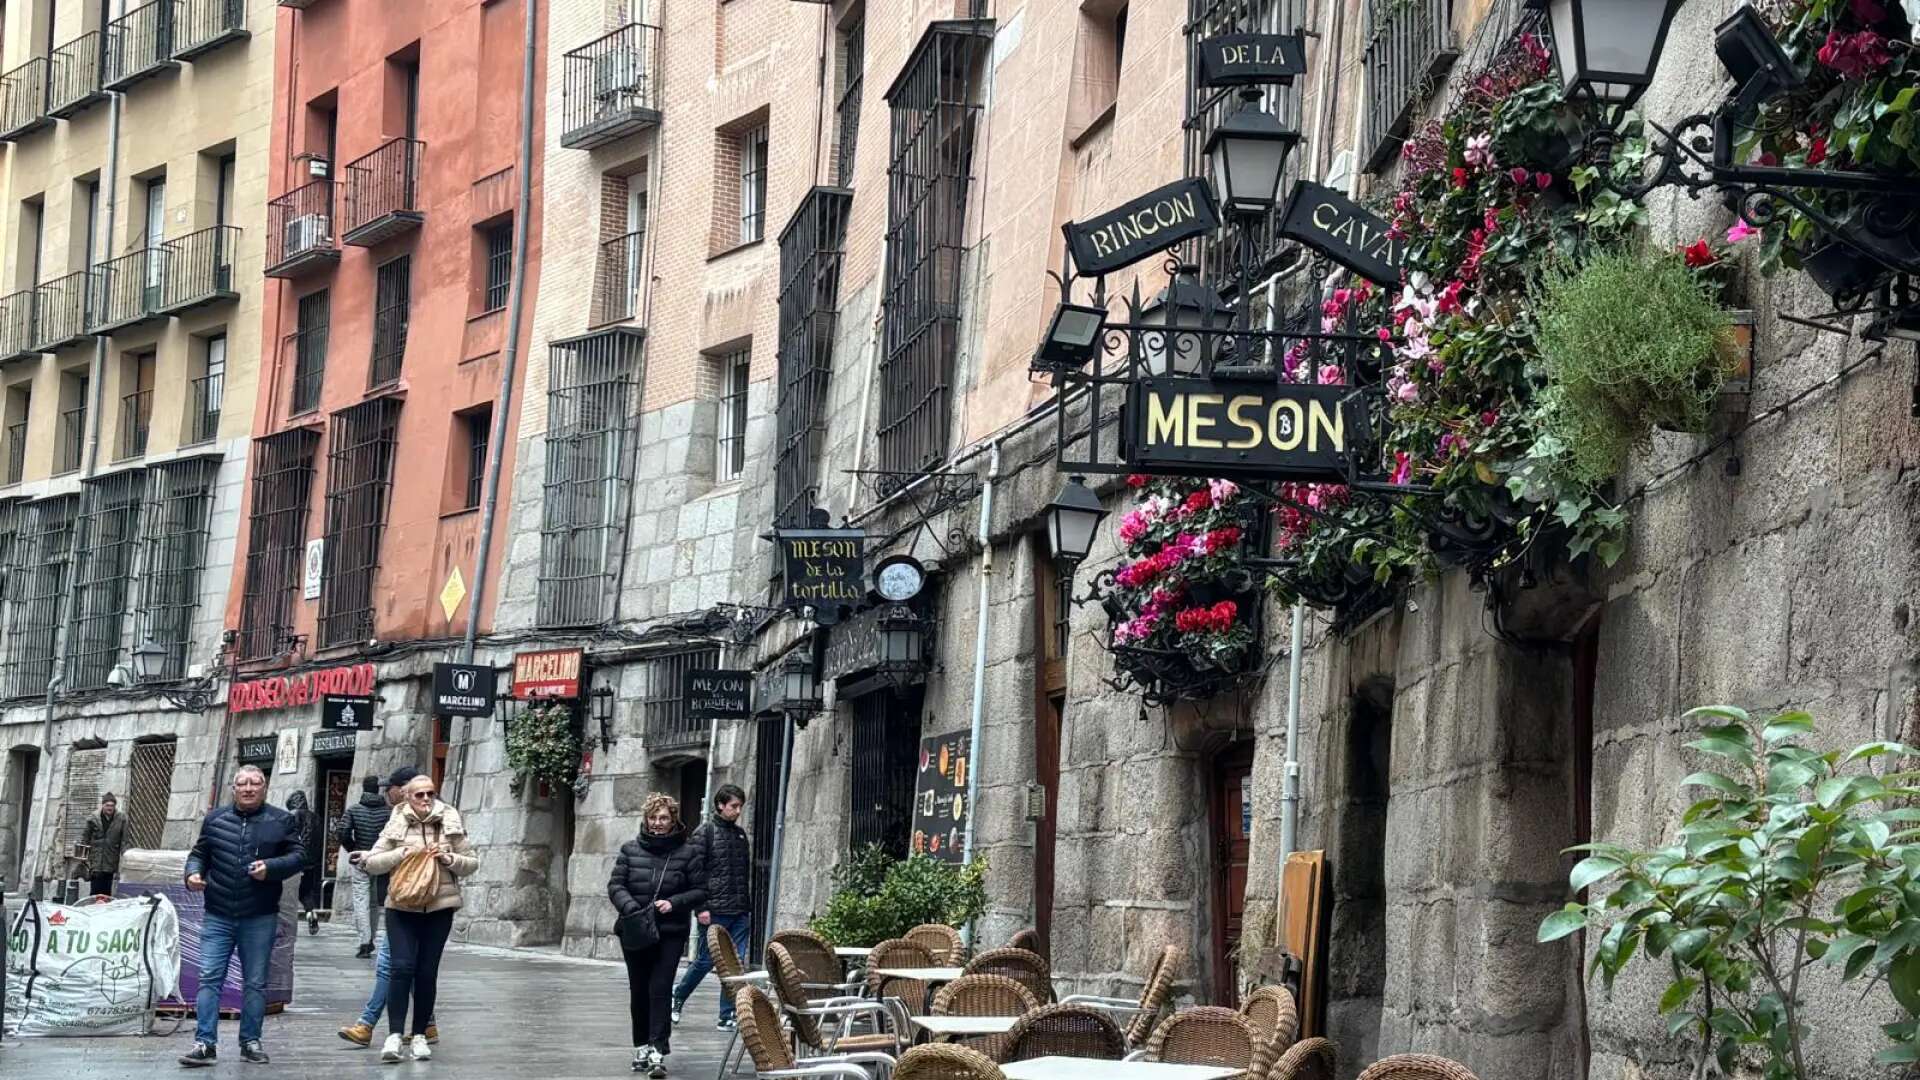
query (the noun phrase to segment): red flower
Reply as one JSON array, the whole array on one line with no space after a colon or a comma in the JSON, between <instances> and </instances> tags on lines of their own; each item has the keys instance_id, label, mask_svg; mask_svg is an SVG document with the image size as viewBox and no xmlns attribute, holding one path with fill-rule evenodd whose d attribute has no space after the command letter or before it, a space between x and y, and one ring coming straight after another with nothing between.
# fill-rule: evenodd
<instances>
[{"instance_id":1,"label":"red flower","mask_svg":"<svg viewBox=\"0 0 1920 1080\"><path fill-rule=\"evenodd\" d=\"M1480 420L1483 426L1490 428L1496 425L1500 417L1498 412L1494 410L1485 410L1480 415Z\"/></svg>"},{"instance_id":2,"label":"red flower","mask_svg":"<svg viewBox=\"0 0 1920 1080\"><path fill-rule=\"evenodd\" d=\"M1513 183L1520 186L1524 186L1530 181L1531 177L1529 171L1525 168L1516 166L1509 170L1509 176Z\"/></svg>"},{"instance_id":3,"label":"red flower","mask_svg":"<svg viewBox=\"0 0 1920 1080\"><path fill-rule=\"evenodd\" d=\"M1201 489L1189 493L1183 503L1183 509L1189 514L1199 512L1208 508L1211 504L1211 496L1209 490Z\"/></svg>"},{"instance_id":4,"label":"red flower","mask_svg":"<svg viewBox=\"0 0 1920 1080\"><path fill-rule=\"evenodd\" d=\"M1553 182L1553 176L1548 172L1540 171L1535 173L1534 180L1536 187L1542 190L1549 188Z\"/></svg>"},{"instance_id":5,"label":"red flower","mask_svg":"<svg viewBox=\"0 0 1920 1080\"><path fill-rule=\"evenodd\" d=\"M1816 54L1819 62L1837 71L1846 79L1863 79L1890 62L1891 56L1881 35L1871 30L1864 30L1850 34L1845 34L1834 28Z\"/></svg>"},{"instance_id":6,"label":"red flower","mask_svg":"<svg viewBox=\"0 0 1920 1080\"><path fill-rule=\"evenodd\" d=\"M1467 169L1463 167L1455 167L1452 171L1453 186L1457 189L1463 189L1468 185L1469 179L1469 174Z\"/></svg>"},{"instance_id":7,"label":"red flower","mask_svg":"<svg viewBox=\"0 0 1920 1080\"><path fill-rule=\"evenodd\" d=\"M1824 161L1827 155L1827 140L1823 135L1813 138L1808 151L1807 160L1808 165L1816 165Z\"/></svg>"},{"instance_id":8,"label":"red flower","mask_svg":"<svg viewBox=\"0 0 1920 1080\"><path fill-rule=\"evenodd\" d=\"M1126 477L1125 482L1129 488L1140 489L1145 487L1150 481L1150 477L1144 474L1131 474Z\"/></svg>"},{"instance_id":9,"label":"red flower","mask_svg":"<svg viewBox=\"0 0 1920 1080\"><path fill-rule=\"evenodd\" d=\"M1680 248L1686 265L1691 268L1697 268L1709 266L1717 262L1717 258L1713 252L1707 239L1703 237L1690 244Z\"/></svg>"},{"instance_id":10,"label":"red flower","mask_svg":"<svg viewBox=\"0 0 1920 1080\"><path fill-rule=\"evenodd\" d=\"M1765 167L1774 167L1779 164L1779 160L1776 154L1769 152L1762 152L1756 159L1756 164Z\"/></svg>"}]
</instances>

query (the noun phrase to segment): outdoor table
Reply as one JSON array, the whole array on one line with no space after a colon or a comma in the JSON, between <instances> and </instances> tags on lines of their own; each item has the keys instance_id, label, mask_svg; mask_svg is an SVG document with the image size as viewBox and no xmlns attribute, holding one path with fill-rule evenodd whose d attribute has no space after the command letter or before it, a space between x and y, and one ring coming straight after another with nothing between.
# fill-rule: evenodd
<instances>
[{"instance_id":1,"label":"outdoor table","mask_svg":"<svg viewBox=\"0 0 1920 1080\"><path fill-rule=\"evenodd\" d=\"M931 966L927 967L892 967L875 969L877 974L884 977L935 983L953 982L963 976L964 968L956 966Z\"/></svg>"},{"instance_id":2,"label":"outdoor table","mask_svg":"<svg viewBox=\"0 0 1920 1080\"><path fill-rule=\"evenodd\" d=\"M1140 1061L1115 1061L1078 1057L1050 1056L1003 1064L1000 1069L1008 1080L1222 1080L1240 1075L1246 1070L1217 1066L1155 1063Z\"/></svg>"},{"instance_id":3,"label":"outdoor table","mask_svg":"<svg viewBox=\"0 0 1920 1080\"><path fill-rule=\"evenodd\" d=\"M758 970L748 971L736 976L725 976L721 977L722 984L730 987L742 984L760 984L768 982L771 974L765 969Z\"/></svg>"},{"instance_id":4,"label":"outdoor table","mask_svg":"<svg viewBox=\"0 0 1920 1080\"><path fill-rule=\"evenodd\" d=\"M864 959L871 953L871 947L838 946L833 949L835 956L844 961Z\"/></svg>"},{"instance_id":5,"label":"outdoor table","mask_svg":"<svg viewBox=\"0 0 1920 1080\"><path fill-rule=\"evenodd\" d=\"M984 1016L929 1015L912 1017L912 1024L935 1036L973 1036L1003 1034L1008 1032L1020 1018L1015 1016Z\"/></svg>"}]
</instances>

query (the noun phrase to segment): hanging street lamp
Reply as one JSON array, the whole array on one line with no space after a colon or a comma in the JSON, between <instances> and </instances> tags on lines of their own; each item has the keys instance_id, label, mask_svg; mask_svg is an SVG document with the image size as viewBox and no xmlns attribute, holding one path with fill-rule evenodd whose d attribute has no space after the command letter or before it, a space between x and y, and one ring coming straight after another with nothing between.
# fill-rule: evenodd
<instances>
[{"instance_id":1,"label":"hanging street lamp","mask_svg":"<svg viewBox=\"0 0 1920 1080\"><path fill-rule=\"evenodd\" d=\"M1098 526L1108 513L1095 493L1086 485L1084 476L1075 475L1071 477L1046 508L1049 544L1052 557L1069 575L1089 555Z\"/></svg>"},{"instance_id":2,"label":"hanging street lamp","mask_svg":"<svg viewBox=\"0 0 1920 1080\"><path fill-rule=\"evenodd\" d=\"M615 693L610 687L602 686L591 692L591 711L598 727L600 747L604 753L617 741L612 732Z\"/></svg>"},{"instance_id":3,"label":"hanging street lamp","mask_svg":"<svg viewBox=\"0 0 1920 1080\"><path fill-rule=\"evenodd\" d=\"M1287 158L1300 140L1300 133L1287 127L1261 105L1262 92L1254 87L1241 91L1242 105L1211 132L1203 152L1209 164L1216 197L1228 215L1240 218L1263 216L1277 204Z\"/></svg>"},{"instance_id":4,"label":"hanging street lamp","mask_svg":"<svg viewBox=\"0 0 1920 1080\"><path fill-rule=\"evenodd\" d=\"M1156 376L1197 374L1205 368L1205 352L1219 341L1211 332L1227 331L1233 326L1236 310L1212 288L1198 280L1198 268L1189 263L1175 266L1172 280L1155 298L1153 307L1158 309L1161 325L1154 325L1150 316L1141 330L1138 343L1146 374Z\"/></svg>"},{"instance_id":5,"label":"hanging street lamp","mask_svg":"<svg viewBox=\"0 0 1920 1080\"><path fill-rule=\"evenodd\" d=\"M1568 101L1581 100L1604 106L1631 107L1649 85L1674 16L1683 0L1545 0L1557 65Z\"/></svg>"},{"instance_id":6,"label":"hanging street lamp","mask_svg":"<svg viewBox=\"0 0 1920 1080\"><path fill-rule=\"evenodd\" d=\"M797 724L804 726L805 721L821 710L821 693L818 674L806 648L791 650L779 667L780 696L773 707L794 717Z\"/></svg>"}]
</instances>

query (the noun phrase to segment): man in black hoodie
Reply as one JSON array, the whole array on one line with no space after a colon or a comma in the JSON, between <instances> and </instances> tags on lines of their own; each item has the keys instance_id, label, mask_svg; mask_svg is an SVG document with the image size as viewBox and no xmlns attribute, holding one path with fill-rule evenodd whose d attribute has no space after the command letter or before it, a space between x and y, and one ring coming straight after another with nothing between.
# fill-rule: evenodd
<instances>
[{"instance_id":1,"label":"man in black hoodie","mask_svg":"<svg viewBox=\"0 0 1920 1080\"><path fill-rule=\"evenodd\" d=\"M385 876L373 877L361 869L359 857L372 848L393 810L386 795L381 792L381 778L375 773L363 778L361 795L357 804L349 807L338 823L336 834L341 850L348 853L354 924L360 945L355 956L365 959L373 955L375 939L384 903L387 880Z\"/></svg>"},{"instance_id":2,"label":"man in black hoodie","mask_svg":"<svg viewBox=\"0 0 1920 1080\"><path fill-rule=\"evenodd\" d=\"M713 966L705 927L715 924L722 926L740 949L749 942L751 864L749 838L738 822L744 809L745 792L734 784L724 784L713 794L713 815L695 829L688 843L698 851L706 870L706 903L698 915L699 933L696 956L673 991L672 1020L678 1023L685 1003ZM721 986L718 1027L723 1030L735 1027L735 1006L727 987Z\"/></svg>"}]
</instances>

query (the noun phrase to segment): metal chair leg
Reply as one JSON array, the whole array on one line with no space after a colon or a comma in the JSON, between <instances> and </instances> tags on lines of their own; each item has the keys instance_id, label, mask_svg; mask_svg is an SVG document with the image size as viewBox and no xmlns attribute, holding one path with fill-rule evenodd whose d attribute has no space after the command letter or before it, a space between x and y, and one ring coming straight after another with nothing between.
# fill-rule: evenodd
<instances>
[{"instance_id":1,"label":"metal chair leg","mask_svg":"<svg viewBox=\"0 0 1920 1080\"><path fill-rule=\"evenodd\" d=\"M745 1050L736 1028L732 1033L728 1044L722 1058L715 1080L726 1080L730 1076L738 1074L740 1062L735 1053Z\"/></svg>"}]
</instances>

